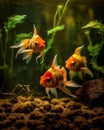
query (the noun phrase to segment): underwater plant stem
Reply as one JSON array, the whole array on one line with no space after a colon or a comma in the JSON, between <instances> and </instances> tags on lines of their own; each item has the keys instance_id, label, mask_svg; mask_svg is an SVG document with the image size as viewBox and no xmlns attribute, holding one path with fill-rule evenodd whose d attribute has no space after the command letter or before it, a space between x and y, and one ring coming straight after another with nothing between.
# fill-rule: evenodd
<instances>
[{"instance_id":1,"label":"underwater plant stem","mask_svg":"<svg viewBox=\"0 0 104 130\"><path fill-rule=\"evenodd\" d=\"M6 34L5 46L4 51L4 65L6 65L6 59L7 49L8 37L8 30L5 30Z\"/></svg>"},{"instance_id":2,"label":"underwater plant stem","mask_svg":"<svg viewBox=\"0 0 104 130\"><path fill-rule=\"evenodd\" d=\"M53 40L54 42L54 37L56 33L53 33L51 38L49 39L47 47L44 51L44 55L52 48Z\"/></svg>"},{"instance_id":3,"label":"underwater plant stem","mask_svg":"<svg viewBox=\"0 0 104 130\"><path fill-rule=\"evenodd\" d=\"M9 99L12 100L16 98L20 95L21 95L23 91L21 89L18 93L11 97L13 98ZM14 94L13 92L12 94Z\"/></svg>"},{"instance_id":4,"label":"underwater plant stem","mask_svg":"<svg viewBox=\"0 0 104 130\"><path fill-rule=\"evenodd\" d=\"M87 37L89 42L89 46L93 46L93 44L90 37L90 31L88 29L85 33L85 34ZM94 55L92 55L92 62L96 62L96 59Z\"/></svg>"},{"instance_id":5,"label":"underwater plant stem","mask_svg":"<svg viewBox=\"0 0 104 130\"><path fill-rule=\"evenodd\" d=\"M5 53L2 40L2 31L0 29L0 37L1 49L1 55L3 60L3 64L4 65L0 66L0 69L6 69L7 68L5 58Z\"/></svg>"},{"instance_id":6,"label":"underwater plant stem","mask_svg":"<svg viewBox=\"0 0 104 130\"><path fill-rule=\"evenodd\" d=\"M66 8L68 4L71 0L67 0L62 11L61 17L60 15L58 22L57 21L57 25L59 25L62 18L64 14Z\"/></svg>"},{"instance_id":7,"label":"underwater plant stem","mask_svg":"<svg viewBox=\"0 0 104 130\"><path fill-rule=\"evenodd\" d=\"M58 14L59 12L60 14L60 9L61 11L60 7L57 8L54 18L53 24L53 28L59 25L62 18L64 14L66 7L71 0L67 0L63 8L62 13L59 18L56 24L56 18ZM52 47L52 46L56 32L53 32L51 38L49 39L47 47L44 51L44 56Z\"/></svg>"},{"instance_id":8,"label":"underwater plant stem","mask_svg":"<svg viewBox=\"0 0 104 130\"><path fill-rule=\"evenodd\" d=\"M16 95L12 93L8 93L0 92L0 95L3 96L14 96Z\"/></svg>"},{"instance_id":9,"label":"underwater plant stem","mask_svg":"<svg viewBox=\"0 0 104 130\"><path fill-rule=\"evenodd\" d=\"M1 49L1 53L3 60L4 60L3 47L2 36L2 32L0 28L0 37Z\"/></svg>"},{"instance_id":10,"label":"underwater plant stem","mask_svg":"<svg viewBox=\"0 0 104 130\"><path fill-rule=\"evenodd\" d=\"M11 52L11 56L10 67L10 72L14 71L13 70L13 60L14 54L14 50L12 48Z\"/></svg>"},{"instance_id":11,"label":"underwater plant stem","mask_svg":"<svg viewBox=\"0 0 104 130\"><path fill-rule=\"evenodd\" d=\"M56 25L56 18L58 14L59 10L58 7L54 16L54 20L53 27L57 26Z\"/></svg>"},{"instance_id":12,"label":"underwater plant stem","mask_svg":"<svg viewBox=\"0 0 104 130\"><path fill-rule=\"evenodd\" d=\"M103 47L104 41L104 31L102 34L102 43L101 43Z\"/></svg>"},{"instance_id":13,"label":"underwater plant stem","mask_svg":"<svg viewBox=\"0 0 104 130\"><path fill-rule=\"evenodd\" d=\"M7 67L7 65L2 65L4 66L0 66L0 70L4 70L3 69L5 70Z\"/></svg>"},{"instance_id":14,"label":"underwater plant stem","mask_svg":"<svg viewBox=\"0 0 104 130\"><path fill-rule=\"evenodd\" d=\"M90 31L88 29L85 33L85 34L87 37L90 45L92 46L92 42L90 36Z\"/></svg>"}]
</instances>

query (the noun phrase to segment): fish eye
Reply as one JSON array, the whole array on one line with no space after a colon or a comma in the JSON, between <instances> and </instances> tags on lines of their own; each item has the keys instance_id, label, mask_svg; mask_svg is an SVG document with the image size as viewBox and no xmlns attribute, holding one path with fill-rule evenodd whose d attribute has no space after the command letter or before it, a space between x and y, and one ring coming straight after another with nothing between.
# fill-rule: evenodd
<instances>
[{"instance_id":1,"label":"fish eye","mask_svg":"<svg viewBox=\"0 0 104 130\"><path fill-rule=\"evenodd\" d=\"M75 64L75 62L70 63L74 66Z\"/></svg>"},{"instance_id":2,"label":"fish eye","mask_svg":"<svg viewBox=\"0 0 104 130\"><path fill-rule=\"evenodd\" d=\"M35 41L35 45L37 46L38 45L38 41Z\"/></svg>"},{"instance_id":3,"label":"fish eye","mask_svg":"<svg viewBox=\"0 0 104 130\"><path fill-rule=\"evenodd\" d=\"M36 47L38 44L38 42L35 42Z\"/></svg>"},{"instance_id":4,"label":"fish eye","mask_svg":"<svg viewBox=\"0 0 104 130\"><path fill-rule=\"evenodd\" d=\"M52 80L49 78L47 78L47 82L50 82Z\"/></svg>"},{"instance_id":5,"label":"fish eye","mask_svg":"<svg viewBox=\"0 0 104 130\"><path fill-rule=\"evenodd\" d=\"M64 84L62 82L61 86L64 87Z\"/></svg>"}]
</instances>

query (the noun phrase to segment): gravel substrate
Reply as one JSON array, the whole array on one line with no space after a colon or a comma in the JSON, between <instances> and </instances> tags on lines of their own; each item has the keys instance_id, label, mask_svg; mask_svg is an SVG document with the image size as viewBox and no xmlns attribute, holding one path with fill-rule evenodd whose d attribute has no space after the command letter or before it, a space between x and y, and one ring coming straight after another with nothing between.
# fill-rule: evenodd
<instances>
[{"instance_id":1,"label":"gravel substrate","mask_svg":"<svg viewBox=\"0 0 104 130\"><path fill-rule=\"evenodd\" d=\"M47 97L38 98L32 97L27 97L19 96L14 100L9 101L6 99L0 100L0 130L46 130L104 130L104 107L98 106L91 109L87 108L89 107L85 105L78 101L71 100L68 98L62 98L58 99L54 98L50 100L47 99Z\"/></svg>"}]
</instances>

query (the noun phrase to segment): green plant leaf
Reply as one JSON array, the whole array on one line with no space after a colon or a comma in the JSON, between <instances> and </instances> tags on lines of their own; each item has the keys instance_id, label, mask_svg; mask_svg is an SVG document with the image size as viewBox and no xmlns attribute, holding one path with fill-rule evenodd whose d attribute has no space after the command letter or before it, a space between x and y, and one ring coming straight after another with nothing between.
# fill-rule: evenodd
<instances>
[{"instance_id":1,"label":"green plant leaf","mask_svg":"<svg viewBox=\"0 0 104 130\"><path fill-rule=\"evenodd\" d=\"M82 27L82 29L90 28L94 28L99 29L103 26L100 22L96 20L93 20L89 22L89 23Z\"/></svg>"},{"instance_id":2,"label":"green plant leaf","mask_svg":"<svg viewBox=\"0 0 104 130\"><path fill-rule=\"evenodd\" d=\"M94 52L93 51L93 46L91 45L90 44L87 48L90 53Z\"/></svg>"},{"instance_id":3,"label":"green plant leaf","mask_svg":"<svg viewBox=\"0 0 104 130\"><path fill-rule=\"evenodd\" d=\"M93 46L93 52L96 57L100 52L102 45L101 44L97 44Z\"/></svg>"},{"instance_id":4,"label":"green plant leaf","mask_svg":"<svg viewBox=\"0 0 104 130\"><path fill-rule=\"evenodd\" d=\"M98 55L100 52L102 45L103 44L98 44L91 46L90 44L87 49L88 49L90 55L93 56L98 56Z\"/></svg>"},{"instance_id":5,"label":"green plant leaf","mask_svg":"<svg viewBox=\"0 0 104 130\"><path fill-rule=\"evenodd\" d=\"M32 34L32 32L30 33L24 33L18 34L15 36L15 40L14 43L16 43L23 39L31 38Z\"/></svg>"},{"instance_id":6,"label":"green plant leaf","mask_svg":"<svg viewBox=\"0 0 104 130\"><path fill-rule=\"evenodd\" d=\"M11 29L15 28L17 24L19 24L23 22L26 16L27 15L16 15L8 18L8 22L4 23L4 28L6 32Z\"/></svg>"},{"instance_id":7,"label":"green plant leaf","mask_svg":"<svg viewBox=\"0 0 104 130\"><path fill-rule=\"evenodd\" d=\"M53 33L57 33L55 32L60 31L64 29L65 27L65 25L60 25L58 26L57 26L47 31L48 35Z\"/></svg>"},{"instance_id":8,"label":"green plant leaf","mask_svg":"<svg viewBox=\"0 0 104 130\"><path fill-rule=\"evenodd\" d=\"M102 73L104 73L104 66L100 66L93 62L92 63L93 68Z\"/></svg>"}]
</instances>

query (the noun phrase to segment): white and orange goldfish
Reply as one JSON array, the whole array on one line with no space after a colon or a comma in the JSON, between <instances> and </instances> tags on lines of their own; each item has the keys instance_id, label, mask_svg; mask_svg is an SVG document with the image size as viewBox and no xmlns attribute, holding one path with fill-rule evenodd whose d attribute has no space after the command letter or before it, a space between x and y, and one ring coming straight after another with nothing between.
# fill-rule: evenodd
<instances>
[{"instance_id":1,"label":"white and orange goldfish","mask_svg":"<svg viewBox=\"0 0 104 130\"><path fill-rule=\"evenodd\" d=\"M34 25L34 33L31 39L25 39L21 41L15 45L11 46L11 48L19 48L18 52L17 50L16 58L17 56L17 55L23 53L23 60L26 60L26 63L29 63L32 57L32 54L35 53L39 53L41 54L36 57L36 62L41 56L42 58L41 64L42 63L44 59L43 56L43 51L45 47L45 42L37 33L36 27Z\"/></svg>"},{"instance_id":2,"label":"white and orange goldfish","mask_svg":"<svg viewBox=\"0 0 104 130\"><path fill-rule=\"evenodd\" d=\"M83 80L83 74L87 74L91 76L92 77L93 77L93 73L88 69L87 64L87 60L85 56L81 56L81 51L84 46L79 46L81 47L77 47L74 52L74 54L73 54L65 61L65 65L68 70L69 70L69 74L71 79L73 78L75 73L77 73L79 78Z\"/></svg>"},{"instance_id":3,"label":"white and orange goldfish","mask_svg":"<svg viewBox=\"0 0 104 130\"><path fill-rule=\"evenodd\" d=\"M53 93L57 98L57 93L56 88L60 89L62 91L68 95L75 98L77 97L73 94L72 94L70 90L66 88L66 86L69 87L81 87L81 85L79 85L76 83L72 81L67 81L67 74L64 67L59 67L61 66L57 65L57 55L55 55L50 68L40 77L40 85L44 87L45 87L46 94L47 94L50 99L50 93Z\"/></svg>"}]
</instances>

